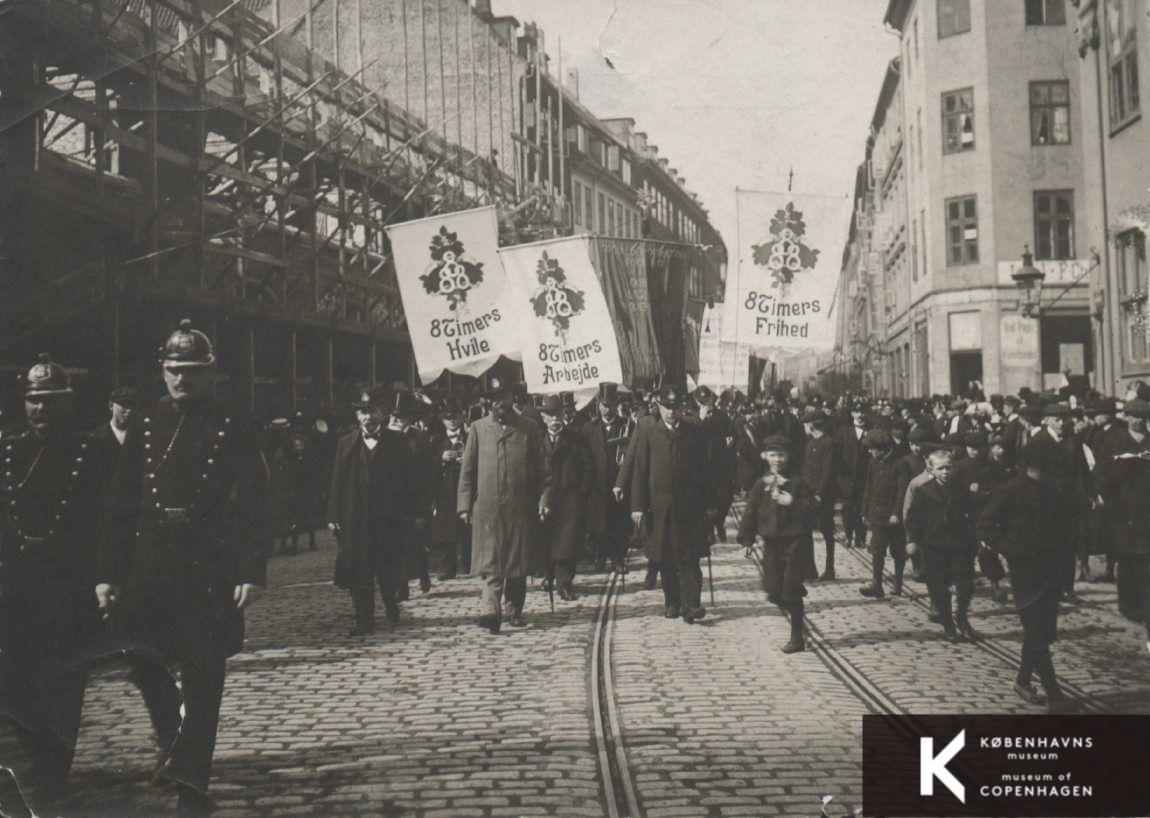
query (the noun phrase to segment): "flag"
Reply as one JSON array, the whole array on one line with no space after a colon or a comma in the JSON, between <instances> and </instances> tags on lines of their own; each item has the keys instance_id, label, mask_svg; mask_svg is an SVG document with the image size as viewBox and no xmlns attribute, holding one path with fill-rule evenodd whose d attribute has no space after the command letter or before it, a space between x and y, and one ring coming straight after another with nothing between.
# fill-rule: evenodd
<instances>
[{"instance_id":1,"label":"flag","mask_svg":"<svg viewBox=\"0 0 1150 818\"><path fill-rule=\"evenodd\" d=\"M850 218L850 198L843 196L822 196L737 190L738 237L736 280L729 290L723 340L747 344L757 351L768 349L831 349L835 342L835 328L831 315Z\"/></svg>"},{"instance_id":2,"label":"flag","mask_svg":"<svg viewBox=\"0 0 1150 818\"><path fill-rule=\"evenodd\" d=\"M493 206L441 215L387 226L401 295L421 383L427 384L440 377L444 370L462 375L479 376L502 356L519 359L519 347L511 316L506 313L507 281L498 256L498 230L496 210Z\"/></svg>"},{"instance_id":3,"label":"flag","mask_svg":"<svg viewBox=\"0 0 1150 818\"><path fill-rule=\"evenodd\" d=\"M508 278L509 310L520 337L524 373L529 392L540 394L554 394L565 391L574 392L577 405L585 405L595 395L599 383L605 381L622 382L622 370L617 339L605 296L593 266L590 241L586 236L574 236L506 248L498 251Z\"/></svg>"},{"instance_id":4,"label":"flag","mask_svg":"<svg viewBox=\"0 0 1150 818\"><path fill-rule=\"evenodd\" d=\"M704 309L700 332L698 384L707 386L718 393L728 388L737 388L747 391L749 383L749 360L752 348L745 344L738 345L723 340L724 304L718 303Z\"/></svg>"}]
</instances>

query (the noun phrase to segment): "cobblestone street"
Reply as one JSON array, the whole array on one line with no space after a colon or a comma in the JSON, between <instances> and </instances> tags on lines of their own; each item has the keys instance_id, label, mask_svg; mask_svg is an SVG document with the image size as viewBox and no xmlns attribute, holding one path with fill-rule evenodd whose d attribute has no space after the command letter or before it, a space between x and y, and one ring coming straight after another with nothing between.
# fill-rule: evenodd
<instances>
[{"instance_id":1,"label":"cobblestone street","mask_svg":"<svg viewBox=\"0 0 1150 818\"><path fill-rule=\"evenodd\" d=\"M858 552L840 550L838 582L812 585L808 605L813 651L787 656L778 651L787 636L787 622L764 599L756 566L736 544L713 548L715 605L698 627L662 618L662 592L641 590L642 570L633 570L618 597L605 596L606 574L583 575L580 600L549 607L547 594L534 589L527 598L528 628L493 636L474 625L479 585L471 578L436 583L427 596L415 590L399 625L359 639L344 636L351 622L350 600L330 584L335 545L322 537L319 550L272 560L269 590L250 615L247 650L230 664L212 788L221 816L429 816L608 815L607 792L618 789L619 802L646 816L818 816L823 794L856 806L861 800L861 717L866 712L961 713L1043 712L1020 702L1011 691L1020 633L1016 615L992 602L983 586L976 599L974 625L990 638L981 644L950 645L927 619L921 583L908 582L909 596L880 604L860 597L857 589L868 570ZM145 709L121 672L109 672L90 684L70 796L60 812L78 816L171 815L175 801L146 783L155 764ZM1150 660L1138 631L1116 615L1113 585L1080 583L1084 604L1064 610L1054 659L1061 676L1089 710L1150 713Z\"/></svg>"}]
</instances>

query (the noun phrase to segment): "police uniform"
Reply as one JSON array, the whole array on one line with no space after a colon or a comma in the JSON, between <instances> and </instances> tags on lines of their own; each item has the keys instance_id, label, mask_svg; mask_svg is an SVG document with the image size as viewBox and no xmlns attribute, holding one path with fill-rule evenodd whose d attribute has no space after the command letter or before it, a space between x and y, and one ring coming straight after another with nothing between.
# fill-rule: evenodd
<instances>
[{"instance_id":1,"label":"police uniform","mask_svg":"<svg viewBox=\"0 0 1150 818\"><path fill-rule=\"evenodd\" d=\"M90 437L70 429L70 420L57 415L57 425L6 438L3 445L3 507L0 519L0 713L14 724L24 757L4 762L15 770L28 763L32 769L21 779L34 783L27 795L46 801L59 794L70 769L81 712L86 678L86 651L102 622L92 590L95 567L94 552L89 548L91 525L100 518L104 480ZM72 391L64 369L45 356L28 372L25 399L34 402L71 400Z\"/></svg>"},{"instance_id":2,"label":"police uniform","mask_svg":"<svg viewBox=\"0 0 1150 818\"><path fill-rule=\"evenodd\" d=\"M130 425L113 482L107 531L100 554L98 577L102 584L124 587L117 615L135 647L180 671L184 713L180 731L156 778L175 784L183 806L205 806L225 676L225 659L243 649L244 615L234 596L239 586L263 586L270 543L266 504L268 468L259 447L259 430L247 415L207 397L175 400L166 396L156 408L143 412ZM216 361L210 340L184 319L159 353L164 368L212 367Z\"/></svg>"}]
</instances>

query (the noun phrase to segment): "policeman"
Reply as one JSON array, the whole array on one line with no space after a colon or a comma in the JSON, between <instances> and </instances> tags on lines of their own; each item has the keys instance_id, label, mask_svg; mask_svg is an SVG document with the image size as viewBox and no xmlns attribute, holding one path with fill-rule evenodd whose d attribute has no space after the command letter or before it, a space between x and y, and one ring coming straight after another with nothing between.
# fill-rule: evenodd
<instances>
[{"instance_id":1,"label":"policeman","mask_svg":"<svg viewBox=\"0 0 1150 818\"><path fill-rule=\"evenodd\" d=\"M0 520L0 728L15 730L22 756L4 763L17 772L32 806L47 803L60 794L71 765L81 713L86 677L83 652L99 628L100 618L91 590L96 564L89 543L90 525L100 517L103 479L90 437L77 432L73 418L73 391L65 370L45 355L28 371L24 393L29 432L7 438L3 447L3 505Z\"/></svg>"},{"instance_id":2,"label":"policeman","mask_svg":"<svg viewBox=\"0 0 1150 818\"><path fill-rule=\"evenodd\" d=\"M185 318L158 353L167 393L156 408L144 412L130 424L112 486L108 523L100 551L96 595L101 609L116 615L137 649L180 672L184 712L179 732L155 778L175 788L181 813L206 814L212 809L207 793L225 678L225 660L243 649L244 610L252 604L265 583L267 556L271 545L266 510L268 468L259 448L259 429L250 417L213 399L216 357L209 338Z\"/></svg>"}]
</instances>

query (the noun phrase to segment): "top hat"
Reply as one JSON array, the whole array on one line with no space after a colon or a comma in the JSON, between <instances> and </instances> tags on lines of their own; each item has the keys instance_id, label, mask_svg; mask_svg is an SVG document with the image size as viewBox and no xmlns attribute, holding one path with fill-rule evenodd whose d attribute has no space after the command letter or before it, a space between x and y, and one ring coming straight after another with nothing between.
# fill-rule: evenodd
<instances>
[{"instance_id":1,"label":"top hat","mask_svg":"<svg viewBox=\"0 0 1150 818\"><path fill-rule=\"evenodd\" d=\"M619 384L612 382L600 382L598 390L598 401L602 404L613 405L619 402Z\"/></svg>"},{"instance_id":2,"label":"top hat","mask_svg":"<svg viewBox=\"0 0 1150 818\"><path fill-rule=\"evenodd\" d=\"M185 318L180 321L177 328L169 337L159 352L161 364L166 367L206 367L215 364L214 349L210 340L203 332L193 328L191 320Z\"/></svg>"}]
</instances>

